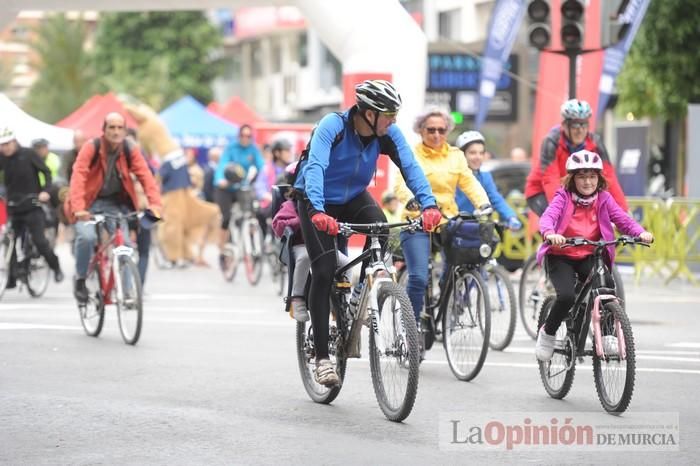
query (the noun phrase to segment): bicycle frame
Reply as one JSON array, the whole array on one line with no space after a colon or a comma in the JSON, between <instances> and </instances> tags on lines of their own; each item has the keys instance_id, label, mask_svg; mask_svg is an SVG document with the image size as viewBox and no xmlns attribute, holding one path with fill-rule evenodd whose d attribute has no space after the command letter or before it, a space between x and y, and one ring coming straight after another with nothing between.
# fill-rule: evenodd
<instances>
[{"instance_id":1,"label":"bicycle frame","mask_svg":"<svg viewBox=\"0 0 700 466\"><path fill-rule=\"evenodd\" d=\"M112 292L119 277L117 271L117 262L113 260L116 257L124 255L131 256L133 252L132 248L126 245L121 226L121 222L125 219L121 215L112 217L117 220L114 233L111 233L107 241L101 241L102 233L105 228L106 215L96 214L94 221L98 241L95 252L89 264L88 270L99 270L100 273L98 273L100 288L104 300L104 304L116 304L112 298ZM116 289L120 290L123 288L119 285Z\"/></svg>"}]
</instances>

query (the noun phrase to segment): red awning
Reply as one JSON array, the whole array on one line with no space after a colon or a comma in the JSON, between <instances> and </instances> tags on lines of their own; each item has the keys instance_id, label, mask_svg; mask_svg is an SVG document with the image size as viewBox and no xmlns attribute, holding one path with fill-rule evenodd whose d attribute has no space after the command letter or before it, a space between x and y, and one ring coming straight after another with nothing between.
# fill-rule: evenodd
<instances>
[{"instance_id":1,"label":"red awning","mask_svg":"<svg viewBox=\"0 0 700 466\"><path fill-rule=\"evenodd\" d=\"M248 124L252 126L256 126L256 124L265 122L266 121L262 118L241 99L237 96L232 96L224 105L217 102L212 102L206 108L213 113L218 115L230 121L239 126L244 124Z\"/></svg>"},{"instance_id":2,"label":"red awning","mask_svg":"<svg viewBox=\"0 0 700 466\"><path fill-rule=\"evenodd\" d=\"M108 93L104 95L96 95L87 100L83 105L60 121L55 125L76 130L81 130L85 136L89 138L102 135L102 126L105 115L111 112L117 112L125 116L126 120L127 126L137 128L137 122L127 113L125 108L113 93Z\"/></svg>"}]
</instances>

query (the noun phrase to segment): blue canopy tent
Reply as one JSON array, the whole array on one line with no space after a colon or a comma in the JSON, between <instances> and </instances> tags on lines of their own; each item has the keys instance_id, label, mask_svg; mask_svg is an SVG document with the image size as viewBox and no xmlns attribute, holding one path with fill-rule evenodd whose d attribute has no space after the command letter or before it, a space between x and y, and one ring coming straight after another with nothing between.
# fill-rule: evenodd
<instances>
[{"instance_id":1,"label":"blue canopy tent","mask_svg":"<svg viewBox=\"0 0 700 466\"><path fill-rule=\"evenodd\" d=\"M172 135L182 147L189 147L201 149L206 149L217 146L225 147L230 142L236 139L240 128L208 111L205 106L189 95L182 98L162 111L159 115Z\"/></svg>"}]
</instances>

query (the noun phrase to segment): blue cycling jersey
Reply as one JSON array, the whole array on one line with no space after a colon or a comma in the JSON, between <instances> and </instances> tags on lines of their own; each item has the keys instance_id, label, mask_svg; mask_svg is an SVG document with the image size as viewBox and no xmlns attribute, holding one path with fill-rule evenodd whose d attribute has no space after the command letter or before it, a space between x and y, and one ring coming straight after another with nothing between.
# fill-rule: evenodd
<instances>
[{"instance_id":1,"label":"blue cycling jersey","mask_svg":"<svg viewBox=\"0 0 700 466\"><path fill-rule=\"evenodd\" d=\"M372 139L365 147L354 129L352 118L357 108L354 107L341 114L335 113L328 114L322 118L312 136L308 157L300 166L294 187L306 195L315 211L324 212L326 204L333 205L345 204L366 190L375 172L379 154L386 154L397 165L409 188L423 208L437 206L429 184L399 128L394 125L389 126L387 135ZM342 132L342 139L337 139Z\"/></svg>"},{"instance_id":2,"label":"blue cycling jersey","mask_svg":"<svg viewBox=\"0 0 700 466\"><path fill-rule=\"evenodd\" d=\"M264 165L264 160L260 152L256 146L252 144L244 146L237 142L231 142L225 149L221 156L214 174L214 184L217 185L221 180L225 180L225 172L226 166L230 163L235 163L241 166L245 171L247 175L252 167L255 166L259 175L263 171ZM239 183L225 188L230 191L235 191L241 188L241 184Z\"/></svg>"}]
</instances>

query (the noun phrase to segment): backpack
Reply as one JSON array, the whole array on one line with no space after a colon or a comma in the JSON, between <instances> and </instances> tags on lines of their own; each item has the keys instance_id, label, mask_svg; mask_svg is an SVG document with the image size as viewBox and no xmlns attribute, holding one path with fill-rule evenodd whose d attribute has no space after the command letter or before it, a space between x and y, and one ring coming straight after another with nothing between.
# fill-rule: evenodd
<instances>
[{"instance_id":1,"label":"backpack","mask_svg":"<svg viewBox=\"0 0 700 466\"><path fill-rule=\"evenodd\" d=\"M317 129L318 125L316 125L312 130L309 139L305 148L301 153L298 162L294 171L291 175L289 179L289 185L294 186L297 177L302 164L308 157L310 150L310 144L316 129ZM344 127L343 130L335 136L330 149L332 151L342 140L344 136ZM341 112L333 112L340 117L344 124L346 124Z\"/></svg>"}]
</instances>

